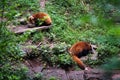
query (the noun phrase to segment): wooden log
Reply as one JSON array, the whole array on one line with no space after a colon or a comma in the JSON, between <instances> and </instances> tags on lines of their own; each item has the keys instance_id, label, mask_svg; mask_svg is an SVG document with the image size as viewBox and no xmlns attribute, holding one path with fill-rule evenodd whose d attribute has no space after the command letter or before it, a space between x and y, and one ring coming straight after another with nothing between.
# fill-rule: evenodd
<instances>
[{"instance_id":1,"label":"wooden log","mask_svg":"<svg viewBox=\"0 0 120 80\"><path fill-rule=\"evenodd\" d=\"M13 27L15 28L11 29L11 31L17 34L19 34L23 33L27 31L33 31L44 30L50 28L52 26L43 26L30 28L24 25L20 25L22 26Z\"/></svg>"}]
</instances>

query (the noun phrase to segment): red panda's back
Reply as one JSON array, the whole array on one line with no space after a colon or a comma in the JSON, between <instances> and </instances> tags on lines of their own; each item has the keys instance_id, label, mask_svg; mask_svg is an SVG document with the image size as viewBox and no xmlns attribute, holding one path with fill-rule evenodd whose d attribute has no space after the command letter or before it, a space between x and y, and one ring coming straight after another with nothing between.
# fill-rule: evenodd
<instances>
[{"instance_id":1,"label":"red panda's back","mask_svg":"<svg viewBox=\"0 0 120 80\"><path fill-rule=\"evenodd\" d=\"M79 42L78 42L73 45L70 49L69 52L70 50L71 54L77 55L81 52L85 50L90 50L91 48L89 43L85 42L81 42L83 41Z\"/></svg>"},{"instance_id":2,"label":"red panda's back","mask_svg":"<svg viewBox=\"0 0 120 80\"><path fill-rule=\"evenodd\" d=\"M49 15L43 12L40 12L33 15L34 18L44 19L43 20L45 19L46 24L51 24L52 22L52 21Z\"/></svg>"},{"instance_id":3,"label":"red panda's back","mask_svg":"<svg viewBox=\"0 0 120 80\"><path fill-rule=\"evenodd\" d=\"M45 17L43 16L48 16L48 14L41 12L37 12L39 13L33 14L34 19L35 18L40 18L41 19Z\"/></svg>"}]
</instances>

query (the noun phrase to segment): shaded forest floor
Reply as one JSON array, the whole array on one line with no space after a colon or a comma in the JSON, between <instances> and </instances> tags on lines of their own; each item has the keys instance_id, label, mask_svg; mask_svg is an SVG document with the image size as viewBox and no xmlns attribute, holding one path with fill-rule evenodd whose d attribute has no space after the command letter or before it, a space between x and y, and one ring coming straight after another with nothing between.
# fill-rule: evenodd
<instances>
[{"instance_id":1,"label":"shaded forest floor","mask_svg":"<svg viewBox=\"0 0 120 80\"><path fill-rule=\"evenodd\" d=\"M40 73L44 76L41 77L46 80L47 78L48 80L52 77L55 77L55 79L60 80L118 80L116 79L120 78L120 72L119 70L115 70L111 72L106 72L100 69L91 69L87 71L81 70L75 70L65 71L64 69L51 67L44 67L44 66L38 59L35 59L31 60L25 60L24 64L29 68L29 75L32 76L36 73Z\"/></svg>"}]
</instances>

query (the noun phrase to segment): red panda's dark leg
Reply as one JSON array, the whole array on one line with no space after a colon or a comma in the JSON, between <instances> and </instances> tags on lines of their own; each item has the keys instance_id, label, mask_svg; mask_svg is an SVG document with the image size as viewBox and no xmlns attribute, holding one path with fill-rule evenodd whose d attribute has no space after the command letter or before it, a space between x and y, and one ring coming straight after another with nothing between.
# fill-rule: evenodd
<instances>
[{"instance_id":1,"label":"red panda's dark leg","mask_svg":"<svg viewBox=\"0 0 120 80\"><path fill-rule=\"evenodd\" d=\"M74 55L72 55L73 60L78 64L81 69L85 70L85 66L83 62L76 56Z\"/></svg>"}]
</instances>

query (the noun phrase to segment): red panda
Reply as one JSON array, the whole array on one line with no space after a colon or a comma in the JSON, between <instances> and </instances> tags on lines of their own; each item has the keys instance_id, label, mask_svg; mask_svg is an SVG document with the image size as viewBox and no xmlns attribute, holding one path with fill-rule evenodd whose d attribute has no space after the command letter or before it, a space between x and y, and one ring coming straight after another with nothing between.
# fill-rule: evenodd
<instances>
[{"instance_id":1,"label":"red panda","mask_svg":"<svg viewBox=\"0 0 120 80\"><path fill-rule=\"evenodd\" d=\"M30 23L35 25L36 26L47 26L52 24L52 21L49 15L43 12L40 12L36 13L29 17L28 20Z\"/></svg>"},{"instance_id":2,"label":"red panda","mask_svg":"<svg viewBox=\"0 0 120 80\"><path fill-rule=\"evenodd\" d=\"M71 55L73 60L78 64L80 68L84 70L88 70L84 63L80 60L82 59L78 59L89 54L90 53L94 53L93 48L94 47L90 44L86 42L80 41L82 42L78 42L74 44L73 44L69 50L70 55ZM95 46L94 48L96 48Z\"/></svg>"}]
</instances>

